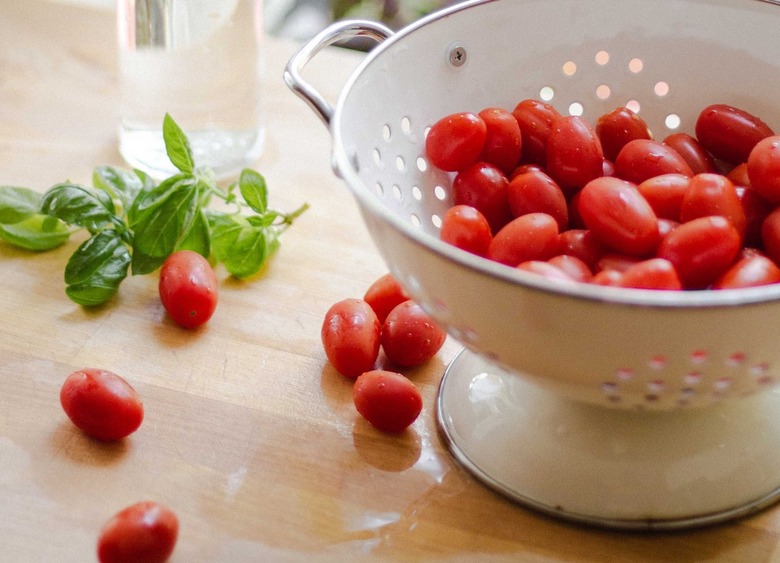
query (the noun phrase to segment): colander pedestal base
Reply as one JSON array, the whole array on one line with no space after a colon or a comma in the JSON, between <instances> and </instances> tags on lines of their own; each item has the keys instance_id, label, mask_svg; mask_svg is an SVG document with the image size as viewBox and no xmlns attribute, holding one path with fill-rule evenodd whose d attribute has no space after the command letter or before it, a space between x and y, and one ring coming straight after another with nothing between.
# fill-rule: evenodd
<instances>
[{"instance_id":1,"label":"colander pedestal base","mask_svg":"<svg viewBox=\"0 0 780 563\"><path fill-rule=\"evenodd\" d=\"M572 521L618 529L684 529L723 522L754 513L780 499L780 393L771 390L749 397L698 409L661 412L622 410L574 402L553 394L516 375L504 371L465 349L452 362L441 381L437 406L438 427L453 456L480 481L514 501L553 516Z\"/></svg>"}]
</instances>

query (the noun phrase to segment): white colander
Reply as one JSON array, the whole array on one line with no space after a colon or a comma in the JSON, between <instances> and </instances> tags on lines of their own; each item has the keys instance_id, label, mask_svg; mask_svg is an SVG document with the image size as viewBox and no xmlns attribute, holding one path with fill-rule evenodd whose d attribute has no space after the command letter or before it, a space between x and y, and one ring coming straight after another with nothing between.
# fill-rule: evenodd
<instances>
[{"instance_id":1,"label":"white colander","mask_svg":"<svg viewBox=\"0 0 780 563\"><path fill-rule=\"evenodd\" d=\"M725 103L746 109L780 132L780 2L766 0L490 0L465 2L421 20L395 33L379 24L362 21L337 22L309 42L290 61L284 75L289 86L308 103L329 127L333 138L333 167L353 192L370 233L388 265L409 292L465 349L444 374L438 400L438 423L454 456L482 481L507 496L544 511L573 520L624 528L678 528L722 521L749 513L774 501L780 493L780 396L773 387L780 376L780 285L739 290L668 292L581 285L563 286L471 255L437 240L441 218L450 204L451 175L431 168L423 152L427 128L445 114L497 106L511 110L523 98L544 99L564 113L581 114L590 121L623 104L638 112L659 140L674 130L692 133L697 115L708 104ZM302 77L303 67L325 46L357 36L369 36L380 42L352 74L333 107Z\"/></svg>"}]
</instances>

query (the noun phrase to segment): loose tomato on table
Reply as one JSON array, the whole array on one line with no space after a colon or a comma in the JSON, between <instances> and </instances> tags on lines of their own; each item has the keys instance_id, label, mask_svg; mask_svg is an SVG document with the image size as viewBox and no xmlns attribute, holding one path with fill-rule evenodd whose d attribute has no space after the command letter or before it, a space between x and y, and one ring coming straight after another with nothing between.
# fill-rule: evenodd
<instances>
[{"instance_id":1,"label":"loose tomato on table","mask_svg":"<svg viewBox=\"0 0 780 563\"><path fill-rule=\"evenodd\" d=\"M375 312L365 300L354 298L346 298L332 305L326 312L321 329L321 338L327 358L336 370L345 377L354 378L364 372L373 368L379 354L381 325Z\"/></svg>"},{"instance_id":2,"label":"loose tomato on table","mask_svg":"<svg viewBox=\"0 0 780 563\"><path fill-rule=\"evenodd\" d=\"M410 426L419 416L423 405L422 396L418 388L408 379L400 373L384 370L370 370L360 375L355 382L353 390L353 401L358 412L362 416L372 425L383 432L394 433L400 433Z\"/></svg>"},{"instance_id":3,"label":"loose tomato on table","mask_svg":"<svg viewBox=\"0 0 780 563\"><path fill-rule=\"evenodd\" d=\"M153 501L143 501L127 507L116 514L106 523L99 536L97 550L98 560L102 563L163 563L169 559L174 550L178 538L179 524L178 518L170 508Z\"/></svg>"},{"instance_id":4,"label":"loose tomato on table","mask_svg":"<svg viewBox=\"0 0 780 563\"><path fill-rule=\"evenodd\" d=\"M483 150L487 137L487 126L482 118L471 112L460 112L445 116L439 120L430 128L425 141L426 154L433 165L445 171L459 171L475 163Z\"/></svg>"},{"instance_id":5,"label":"loose tomato on table","mask_svg":"<svg viewBox=\"0 0 780 563\"><path fill-rule=\"evenodd\" d=\"M161 301L166 311L175 323L184 328L193 329L203 325L211 318L216 308L218 299L218 284L215 272L206 259L195 251L183 250L172 253L161 266L158 288Z\"/></svg>"},{"instance_id":6,"label":"loose tomato on table","mask_svg":"<svg viewBox=\"0 0 780 563\"><path fill-rule=\"evenodd\" d=\"M444 344L447 335L422 308L418 303L410 300L402 303L393 309L387 317L381 329L381 346L390 362L401 367L415 367L421 365L434 357Z\"/></svg>"},{"instance_id":7,"label":"loose tomato on table","mask_svg":"<svg viewBox=\"0 0 780 563\"><path fill-rule=\"evenodd\" d=\"M396 306L410 298L392 273L386 273L371 284L364 294L363 299L374 311L380 324L384 322L387 316Z\"/></svg>"},{"instance_id":8,"label":"loose tomato on table","mask_svg":"<svg viewBox=\"0 0 780 563\"><path fill-rule=\"evenodd\" d=\"M76 427L85 433L101 441L113 441L122 439L136 431L140 426L144 417L143 404L137 392L124 378L110 371L96 368L86 368L71 373L64 382L60 391L60 400L63 410Z\"/></svg>"}]
</instances>

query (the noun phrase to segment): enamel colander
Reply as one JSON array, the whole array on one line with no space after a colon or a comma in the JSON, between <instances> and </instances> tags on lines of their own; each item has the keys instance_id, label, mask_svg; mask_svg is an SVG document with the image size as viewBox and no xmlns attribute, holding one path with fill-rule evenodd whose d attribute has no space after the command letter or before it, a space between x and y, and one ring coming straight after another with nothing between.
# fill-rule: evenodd
<instances>
[{"instance_id":1,"label":"enamel colander","mask_svg":"<svg viewBox=\"0 0 780 563\"><path fill-rule=\"evenodd\" d=\"M525 97L545 100L564 113L581 115L590 121L621 105L638 112L659 140L675 130L692 133L697 114L708 104L725 103L746 109L780 131L780 2L756 0L485 0L460 3L422 19L397 32L369 21L335 22L301 48L289 61L284 77L291 89L309 104L332 132L334 169L352 191L371 236L395 277L465 349L446 370L438 393L437 417L443 439L457 460L486 485L520 503L569 520L621 528L679 528L718 522L748 514L773 502L780 493L780 397L774 387L780 375L780 285L739 290L675 292L625 289L581 284L564 286L463 252L438 240L441 218L451 203L450 174L434 169L425 158L424 141L428 128L443 115L495 106L510 110ZM305 65L324 47L362 35L378 42L349 78L335 104L328 102L302 76Z\"/></svg>"}]
</instances>

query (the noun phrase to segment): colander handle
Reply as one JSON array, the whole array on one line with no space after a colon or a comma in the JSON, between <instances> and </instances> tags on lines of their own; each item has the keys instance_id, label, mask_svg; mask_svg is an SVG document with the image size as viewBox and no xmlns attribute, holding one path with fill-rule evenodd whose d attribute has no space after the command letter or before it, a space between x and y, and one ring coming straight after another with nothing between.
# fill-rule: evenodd
<instances>
[{"instance_id":1,"label":"colander handle","mask_svg":"<svg viewBox=\"0 0 780 563\"><path fill-rule=\"evenodd\" d=\"M307 63L322 49L337 42L358 37L368 37L380 42L393 35L393 31L389 28L382 24L366 20L343 20L330 25L307 42L287 63L284 73L284 79L289 88L297 95L309 104L327 126L329 125L333 112L333 108L318 91L302 78L301 72Z\"/></svg>"}]
</instances>

